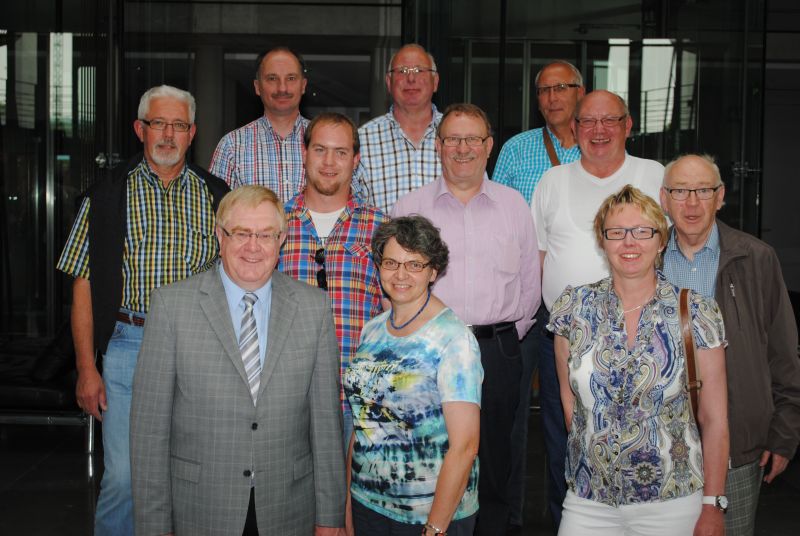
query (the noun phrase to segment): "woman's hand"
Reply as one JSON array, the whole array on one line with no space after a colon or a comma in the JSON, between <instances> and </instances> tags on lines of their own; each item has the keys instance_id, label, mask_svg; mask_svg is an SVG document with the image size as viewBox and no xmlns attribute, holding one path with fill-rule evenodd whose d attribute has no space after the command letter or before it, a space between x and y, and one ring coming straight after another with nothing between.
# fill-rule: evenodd
<instances>
[{"instance_id":1,"label":"woman's hand","mask_svg":"<svg viewBox=\"0 0 800 536\"><path fill-rule=\"evenodd\" d=\"M703 505L700 516L694 528L693 536L723 536L725 532L724 519L724 515L719 509L712 505Z\"/></svg>"}]
</instances>

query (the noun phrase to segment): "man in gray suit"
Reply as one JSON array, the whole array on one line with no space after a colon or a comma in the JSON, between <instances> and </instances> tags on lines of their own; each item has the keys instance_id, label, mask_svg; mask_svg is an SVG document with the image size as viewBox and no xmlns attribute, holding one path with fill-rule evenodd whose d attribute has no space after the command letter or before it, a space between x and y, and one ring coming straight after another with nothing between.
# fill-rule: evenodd
<instances>
[{"instance_id":1,"label":"man in gray suit","mask_svg":"<svg viewBox=\"0 0 800 536\"><path fill-rule=\"evenodd\" d=\"M216 234L219 241L221 262L209 271L154 291L135 376L131 418L131 461L136 534L220 535L243 534L316 536L343 534L346 489L338 379L339 356L330 307L325 293L274 270L285 235L284 208L273 192L261 186L244 186L225 196L218 209Z\"/></svg>"}]
</instances>

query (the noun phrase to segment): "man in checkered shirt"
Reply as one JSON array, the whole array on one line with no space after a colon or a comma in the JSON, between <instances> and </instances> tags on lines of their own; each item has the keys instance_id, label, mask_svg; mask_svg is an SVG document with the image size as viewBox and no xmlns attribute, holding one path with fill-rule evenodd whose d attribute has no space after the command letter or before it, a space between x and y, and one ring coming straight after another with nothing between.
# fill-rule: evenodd
<instances>
[{"instance_id":1,"label":"man in checkered shirt","mask_svg":"<svg viewBox=\"0 0 800 536\"><path fill-rule=\"evenodd\" d=\"M287 237L280 253L279 270L296 279L327 290L333 311L336 333L341 353L341 373L345 370L358 347L361 330L365 323L382 310L382 294L378 273L371 254L371 240L377 227L387 219L383 212L367 204L352 192L350 182L359 159L359 139L355 124L347 117L338 113L324 113L317 116L306 128L304 142L304 161L307 172L307 184L304 190L286 204ZM344 424L344 443L346 449L353 427L352 416L347 401L342 397Z\"/></svg>"},{"instance_id":2,"label":"man in checkered shirt","mask_svg":"<svg viewBox=\"0 0 800 536\"><path fill-rule=\"evenodd\" d=\"M575 66L563 59L547 63L536 75L535 88L539 109L545 121L545 126L529 130L516 135L504 144L493 172L493 181L513 188L520 192L530 206L534 191L543 174L553 166L572 162L580 158L580 150L572 130L572 119L578 101L585 93L581 74ZM536 342L537 332L543 328L546 310L543 306L537 317L537 322L521 342L523 369L519 404L514 424L512 444L512 476L510 480L511 525L522 526L525 489L525 472L529 414L532 378L539 360ZM550 148L545 144L548 139Z\"/></svg>"},{"instance_id":3,"label":"man in checkered shirt","mask_svg":"<svg viewBox=\"0 0 800 536\"><path fill-rule=\"evenodd\" d=\"M356 184L366 184L371 191L373 204L388 214L399 197L437 179L441 173L440 162L435 149L436 130L442 115L432 103L432 97L438 88L439 78L433 57L420 45L410 44L404 46L393 56L385 79L393 104L388 113L373 119L362 126L359 130L361 145L361 160L356 173Z\"/></svg>"},{"instance_id":4,"label":"man in checkered shirt","mask_svg":"<svg viewBox=\"0 0 800 536\"><path fill-rule=\"evenodd\" d=\"M264 115L252 122L225 135L220 141L212 157L210 171L226 181L231 188L249 184L263 185L274 191L284 203L292 198L305 185L305 174L302 159L302 140L309 121L299 113L299 105L307 84L304 63L299 54L286 47L278 46L258 56L254 85L255 93L260 97L264 107Z\"/></svg>"}]
</instances>

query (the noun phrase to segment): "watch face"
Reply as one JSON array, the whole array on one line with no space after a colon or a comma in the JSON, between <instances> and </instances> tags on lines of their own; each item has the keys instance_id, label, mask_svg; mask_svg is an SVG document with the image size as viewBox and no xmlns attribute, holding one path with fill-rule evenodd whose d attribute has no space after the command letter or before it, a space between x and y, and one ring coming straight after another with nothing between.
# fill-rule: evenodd
<instances>
[{"instance_id":1,"label":"watch face","mask_svg":"<svg viewBox=\"0 0 800 536\"><path fill-rule=\"evenodd\" d=\"M728 506L728 501L727 497L723 495L724 496L718 496L717 499L717 503L719 507L723 510L727 510Z\"/></svg>"}]
</instances>

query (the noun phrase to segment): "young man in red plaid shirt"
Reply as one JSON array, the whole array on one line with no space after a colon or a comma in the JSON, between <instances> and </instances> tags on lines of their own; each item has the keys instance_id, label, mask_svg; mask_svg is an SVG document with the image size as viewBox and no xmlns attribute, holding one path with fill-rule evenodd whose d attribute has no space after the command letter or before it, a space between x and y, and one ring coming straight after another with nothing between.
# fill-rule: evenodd
<instances>
[{"instance_id":1,"label":"young man in red plaid shirt","mask_svg":"<svg viewBox=\"0 0 800 536\"><path fill-rule=\"evenodd\" d=\"M341 352L341 371L344 371L358 347L361 329L366 322L382 310L382 294L378 273L372 259L371 242L376 228L388 218L378 209L369 205L350 190L353 172L359 161L359 141L356 126L348 117L338 113L322 113L310 123L305 132L303 153L307 182L306 188L285 205L288 226L287 237L280 254L279 269L294 278L328 291L333 311L337 337ZM352 419L347 401L343 399L344 427L344 442L348 442L352 429Z\"/></svg>"}]
</instances>

